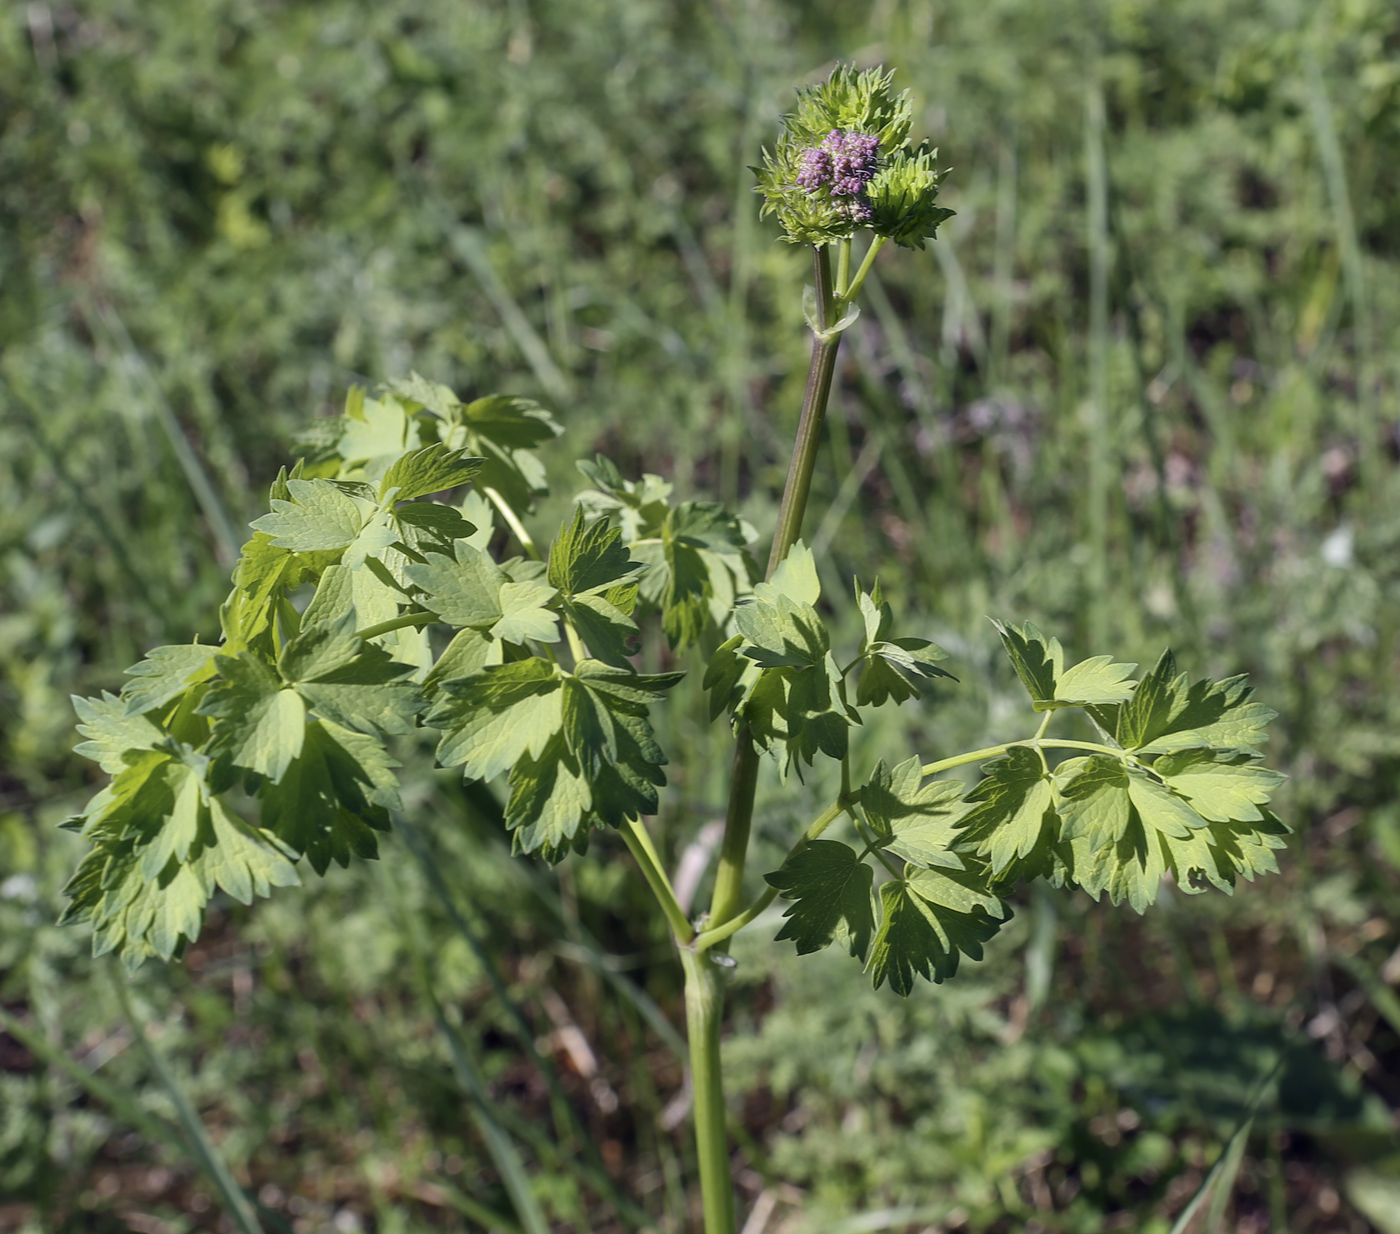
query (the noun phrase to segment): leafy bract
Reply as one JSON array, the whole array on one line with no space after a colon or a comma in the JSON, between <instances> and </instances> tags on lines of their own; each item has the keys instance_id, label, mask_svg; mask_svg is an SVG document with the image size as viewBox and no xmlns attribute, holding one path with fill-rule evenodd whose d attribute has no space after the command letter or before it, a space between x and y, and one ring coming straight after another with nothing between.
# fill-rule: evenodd
<instances>
[{"instance_id":1,"label":"leafy bract","mask_svg":"<svg viewBox=\"0 0 1400 1234\"><path fill-rule=\"evenodd\" d=\"M864 622L865 634L860 653L863 666L856 697L857 705L880 706L892 698L896 704L921 696L917 681L953 676L936 664L947 655L930 640L916 637L893 637L890 632L893 624L892 609L884 600L878 581L869 595L856 586L857 602Z\"/></svg>"},{"instance_id":2,"label":"leafy bract","mask_svg":"<svg viewBox=\"0 0 1400 1234\"><path fill-rule=\"evenodd\" d=\"M1032 622L1017 625L994 621L1004 646L1030 696L1037 712L1075 706L1099 706L1124 702L1131 697L1134 688L1129 676L1136 665L1114 662L1111 656L1093 657L1065 670L1063 650L1058 640L1044 635Z\"/></svg>"},{"instance_id":3,"label":"leafy bract","mask_svg":"<svg viewBox=\"0 0 1400 1234\"><path fill-rule=\"evenodd\" d=\"M794 903L785 911L786 922L776 939L794 941L799 955L821 950L829 945L844 922L850 954L864 960L874 926L872 895L873 873L850 846L840 842L817 839L795 850L777 872L766 875L766 881Z\"/></svg>"}]
</instances>

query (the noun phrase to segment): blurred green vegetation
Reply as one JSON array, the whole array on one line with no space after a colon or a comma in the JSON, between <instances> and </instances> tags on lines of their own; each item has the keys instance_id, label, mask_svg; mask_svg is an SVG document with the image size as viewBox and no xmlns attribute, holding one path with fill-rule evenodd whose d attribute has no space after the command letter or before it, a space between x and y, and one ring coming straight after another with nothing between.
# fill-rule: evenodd
<instances>
[{"instance_id":1,"label":"blurred green vegetation","mask_svg":"<svg viewBox=\"0 0 1400 1234\"><path fill-rule=\"evenodd\" d=\"M678 974L619 844L548 871L508 859L493 801L414 761L405 776L412 828L374 869L341 873L251 911L226 904L182 965L140 973L133 1008L172 1080L165 1084L80 931L52 927L77 845L54 826L92 790L92 768L72 756L70 694L110 688L149 645L211 635L234 552L294 434L359 382L419 371L469 394L504 389L545 400L569 428L554 463L558 503L581 485L570 463L599 449L771 525L807 359L799 296L806 261L758 222L748 169L798 84L841 57L895 66L951 172L943 197L958 213L926 254L882 254L865 319L850 332L807 534L829 563L834 620L850 622L849 576L874 577L952 654L960 683L862 734L857 762L916 749L930 757L1003 739L1016 690L982 615L1032 619L1076 649L1149 661L1166 641L1196 674L1247 671L1282 718L1270 761L1293 776L1280 809L1296 831L1280 880L1128 917L1078 897L1029 897L983 964L904 1003L871 991L840 955L794 959L758 928L741 943L731 1042L738 1179L759 1230L1167 1231L1251 1106L1258 1108L1225 1227L1241 1231L1400 1231L1394 1124L1400 1104L1400 403L1400 12L1391 0L872 0L513 0L509 1L39 0L0 12L0 1231L221 1229L220 1198L180 1137L179 1092L274 1230L518 1229L492 1133L512 1142L555 1229L689 1229L682 1067L660 1015L678 1011ZM727 777L724 734L707 729L694 680L664 735L677 788L656 828L671 859L701 856ZM758 827L776 862L811 802L765 783Z\"/></svg>"}]
</instances>

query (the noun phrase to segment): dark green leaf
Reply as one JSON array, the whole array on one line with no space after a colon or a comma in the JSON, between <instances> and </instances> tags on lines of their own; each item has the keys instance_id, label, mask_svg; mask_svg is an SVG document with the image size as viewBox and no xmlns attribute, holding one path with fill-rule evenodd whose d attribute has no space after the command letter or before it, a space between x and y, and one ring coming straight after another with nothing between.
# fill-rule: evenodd
<instances>
[{"instance_id":1,"label":"dark green leaf","mask_svg":"<svg viewBox=\"0 0 1400 1234\"><path fill-rule=\"evenodd\" d=\"M1015 859L1024 861L1039 849L1044 850L1055 842L1057 821L1052 786L1038 752L1026 746L1012 746L1005 755L983 764L984 777L965 797L969 808L957 824L962 832L958 847L974 851L988 859L995 874L1002 875Z\"/></svg>"},{"instance_id":2,"label":"dark green leaf","mask_svg":"<svg viewBox=\"0 0 1400 1234\"><path fill-rule=\"evenodd\" d=\"M851 955L864 960L874 926L872 895L873 872L848 844L820 839L809 842L787 858L780 870L765 876L766 881L794 903L785 911L786 922L776 939L794 941L799 955L821 950L831 943L840 924L845 921Z\"/></svg>"},{"instance_id":3,"label":"dark green leaf","mask_svg":"<svg viewBox=\"0 0 1400 1234\"><path fill-rule=\"evenodd\" d=\"M1109 656L1092 657L1065 671L1063 649L1057 639L1046 637L1032 622L1019 625L994 621L1005 648L1032 699L1036 712L1072 706L1105 706L1125 702L1133 693L1133 684L1128 678L1136 665L1115 663Z\"/></svg>"},{"instance_id":4,"label":"dark green leaf","mask_svg":"<svg viewBox=\"0 0 1400 1234\"><path fill-rule=\"evenodd\" d=\"M347 729L322 719L306 724L302 751L288 765L280 780L263 780L258 792L264 826L296 853L304 855L318 874L324 874L332 860L345 867L353 856L371 859L377 855L375 832L389 830L389 810L400 807L396 780L392 770L396 763L375 737Z\"/></svg>"},{"instance_id":5,"label":"dark green leaf","mask_svg":"<svg viewBox=\"0 0 1400 1234\"><path fill-rule=\"evenodd\" d=\"M569 597L614 586L626 581L640 569L640 564L632 560L618 530L609 526L604 518L585 523L583 507L575 507L574 517L560 531L549 551L547 578L550 584Z\"/></svg>"},{"instance_id":6,"label":"dark green leaf","mask_svg":"<svg viewBox=\"0 0 1400 1234\"><path fill-rule=\"evenodd\" d=\"M903 997L912 992L915 974L940 983L956 974L961 955L981 960L984 945L999 929L1008 912L1004 904L981 886L977 875L943 870L922 870L905 879L888 882L881 887L882 920L873 946L870 969L875 989L888 979L892 989Z\"/></svg>"}]
</instances>

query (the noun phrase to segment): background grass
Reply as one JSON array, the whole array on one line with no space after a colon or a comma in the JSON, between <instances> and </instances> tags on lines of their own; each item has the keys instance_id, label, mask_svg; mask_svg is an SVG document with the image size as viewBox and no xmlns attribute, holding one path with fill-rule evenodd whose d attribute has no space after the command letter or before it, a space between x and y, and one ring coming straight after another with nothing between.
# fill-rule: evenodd
<instances>
[{"instance_id":1,"label":"background grass","mask_svg":"<svg viewBox=\"0 0 1400 1234\"><path fill-rule=\"evenodd\" d=\"M267 1230L530 1229L520 1176L554 1229L688 1229L694 1221L677 1042L678 972L619 844L550 871L507 858L493 799L413 761L405 783L411 824L381 861L248 910L224 904L182 965L141 972L128 1015L80 931L52 927L77 845L54 826L94 788L93 768L72 756L70 694L110 688L149 645L212 635L233 555L296 431L334 407L349 383L419 371L468 393L505 389L546 400L569 428L553 463L560 505L579 483L570 462L599 450L771 525L805 370L801 257L757 221L748 168L799 84L841 57L896 66L946 164L953 219L927 254L883 254L864 318L849 334L807 535L826 550L831 620L854 629L847 584L876 574L915 625L950 649L960 682L862 733L856 759L945 753L1019 735L1019 700L982 615L1035 619L1072 648L1149 662L1167 641L1193 673L1248 671L1281 718L1269 759L1292 776L1281 806L1296 835L1279 880L1131 916L1074 896L1028 896L982 965L900 1004L830 953L798 962L759 928L742 939L730 1043L739 1180L758 1230L1168 1230L1269 1076L1223 1227L1243 1231L1400 1230L1394 1121L1400 1102L1400 662L1400 348L1400 17L1390 0L704 2L85 0L8 6L0 17L0 1049L0 1230L153 1231L231 1228L211 1168L250 1189ZM703 851L726 787L726 740L705 725L694 673L664 731L675 787L657 832L671 861ZM774 864L811 802L766 784L757 830ZM180 1111L205 1127L202 1158Z\"/></svg>"}]
</instances>

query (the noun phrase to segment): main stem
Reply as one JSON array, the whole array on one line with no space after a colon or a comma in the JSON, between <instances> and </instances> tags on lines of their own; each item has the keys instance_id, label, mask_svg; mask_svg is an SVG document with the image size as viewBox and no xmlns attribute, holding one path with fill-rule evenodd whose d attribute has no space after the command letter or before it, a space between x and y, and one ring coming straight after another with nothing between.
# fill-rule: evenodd
<instances>
[{"instance_id":1,"label":"main stem","mask_svg":"<svg viewBox=\"0 0 1400 1234\"><path fill-rule=\"evenodd\" d=\"M695 1126L700 1165L705 1234L737 1234L720 1062L720 1036L724 991L720 957L728 950L727 938L704 954L682 948ZM835 322L835 302L829 252L818 246L813 251L817 306L811 365L798 429L765 577L770 579L799 537L820 443L841 334L826 333ZM724 835L721 845L708 928L720 927L743 911L742 885L750 834L760 756L746 725L738 733Z\"/></svg>"}]
</instances>

